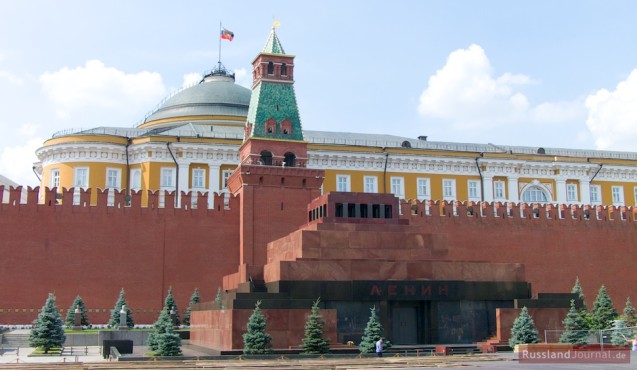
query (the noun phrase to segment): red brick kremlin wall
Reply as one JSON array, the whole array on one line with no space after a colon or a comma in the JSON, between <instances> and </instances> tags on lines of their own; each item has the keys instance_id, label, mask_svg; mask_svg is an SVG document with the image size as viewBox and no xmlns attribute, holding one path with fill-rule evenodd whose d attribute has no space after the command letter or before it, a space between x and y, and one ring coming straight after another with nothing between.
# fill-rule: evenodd
<instances>
[{"instance_id":1,"label":"red brick kremlin wall","mask_svg":"<svg viewBox=\"0 0 637 370\"><path fill-rule=\"evenodd\" d=\"M98 194L98 206L74 206L67 201L55 206L55 191L45 191L44 204L37 204L38 193L36 189L29 192L27 204L19 204L20 191L12 190L9 203L0 205L0 324L16 324L31 323L50 291L56 295L58 307L66 311L77 294L81 295L90 311L89 318L95 324L105 324L122 287L126 290L128 302L137 323L151 323L156 320L168 287L172 285L179 309L183 312L195 287L201 290L202 302L213 299L224 275L236 272L239 261L239 200L232 197L226 210L222 197L215 196L213 209L207 209L205 197L199 200L200 208L191 209L186 196L181 209L173 209L170 195L166 199L166 208L158 208L157 193L151 194L148 209L140 206L141 194L133 194L130 207L123 207L123 194L116 194L114 207L106 207L106 194ZM606 285L617 309L621 310L627 296L637 297L637 276L634 272L637 261L637 226L632 208L606 208L592 214L589 220L582 219L584 208L567 209L562 220L558 217L556 208L540 209L539 218L534 218L531 209L523 205L524 218L519 217L520 207L513 207L512 217L492 217L495 207L485 204L484 217L467 217L466 206L461 205L454 213L451 205L431 206L428 212L424 203L406 204L402 206L403 218L410 220L410 230L430 234L434 249L447 251L434 259L448 260L523 263L528 281L532 283L533 292L569 292L578 275L586 294L589 308L602 282ZM65 192L63 200L72 199L71 190ZM87 205L90 194L85 192L81 197ZM298 219L289 224L298 227ZM501 216L504 209L496 207ZM254 213L260 218L268 215Z\"/></svg>"},{"instance_id":2,"label":"red brick kremlin wall","mask_svg":"<svg viewBox=\"0 0 637 370\"><path fill-rule=\"evenodd\" d=\"M98 206L74 206L67 202L57 206L48 205L54 194L47 194L46 205L36 205L37 189L29 193L29 203L21 205L1 204L0 212L0 324L27 324L35 320L50 291L56 295L58 308L64 310L63 318L77 294L82 297L88 310L88 319L94 324L106 324L123 287L136 324L148 324L156 321L168 289L171 285L182 318L194 289L199 288L203 301L213 300L221 283L222 276L235 271L238 264L239 224L238 199L232 197L229 202L230 209L224 209L223 197L215 196L213 209L206 209L207 197L199 198L197 209L173 209L173 196L166 197L167 208L143 208L139 206L141 194L133 195L131 207L106 207L104 194L99 194ZM63 200L72 199L72 192L65 192ZM151 203L157 204L156 193L151 195Z\"/></svg>"},{"instance_id":3,"label":"red brick kremlin wall","mask_svg":"<svg viewBox=\"0 0 637 370\"><path fill-rule=\"evenodd\" d=\"M620 313L628 295L634 301L637 297L637 207L537 206L537 219L533 212L533 207L525 204L507 206L498 203L486 205L479 218L476 211L473 217L467 214L467 204L457 203L457 208L448 202L412 203L403 202L402 207L403 218L409 218L411 226L422 232L434 234L435 248L448 251L439 258L454 260L501 262L516 262L525 264L526 280L532 283L533 293L569 292L578 276L585 294L587 306L591 307L601 285L605 284L616 308ZM472 207L477 211L481 206L477 204Z\"/></svg>"}]
</instances>

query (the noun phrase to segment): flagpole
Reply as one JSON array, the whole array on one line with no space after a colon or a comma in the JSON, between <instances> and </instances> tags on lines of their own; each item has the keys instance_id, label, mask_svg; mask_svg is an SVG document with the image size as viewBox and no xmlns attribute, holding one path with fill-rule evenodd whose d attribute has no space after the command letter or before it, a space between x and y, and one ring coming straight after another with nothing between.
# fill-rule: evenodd
<instances>
[{"instance_id":1,"label":"flagpole","mask_svg":"<svg viewBox=\"0 0 637 370\"><path fill-rule=\"evenodd\" d=\"M221 38L222 24L220 20L220 26L218 36L219 47L218 60L218 68L221 69Z\"/></svg>"}]
</instances>

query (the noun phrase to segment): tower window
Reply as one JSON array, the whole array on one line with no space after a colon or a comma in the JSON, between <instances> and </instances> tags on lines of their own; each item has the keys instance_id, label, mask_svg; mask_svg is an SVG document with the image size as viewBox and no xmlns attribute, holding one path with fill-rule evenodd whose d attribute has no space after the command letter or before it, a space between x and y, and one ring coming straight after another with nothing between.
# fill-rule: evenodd
<instances>
[{"instance_id":1,"label":"tower window","mask_svg":"<svg viewBox=\"0 0 637 370\"><path fill-rule=\"evenodd\" d=\"M274 73L274 66L273 62L269 62L268 65L267 69L267 73L270 75L273 75Z\"/></svg>"},{"instance_id":2,"label":"tower window","mask_svg":"<svg viewBox=\"0 0 637 370\"><path fill-rule=\"evenodd\" d=\"M269 118L265 123L265 131L270 134L275 133L277 132L276 127L277 123L275 119L273 118Z\"/></svg>"},{"instance_id":3,"label":"tower window","mask_svg":"<svg viewBox=\"0 0 637 370\"><path fill-rule=\"evenodd\" d=\"M281 123L281 130L283 133L283 134L287 135L291 134L292 130L292 123L290 120L286 119L284 119Z\"/></svg>"},{"instance_id":4,"label":"tower window","mask_svg":"<svg viewBox=\"0 0 637 370\"><path fill-rule=\"evenodd\" d=\"M281 74L282 76L286 76L287 74L287 66L284 62L281 67Z\"/></svg>"},{"instance_id":5,"label":"tower window","mask_svg":"<svg viewBox=\"0 0 637 370\"><path fill-rule=\"evenodd\" d=\"M295 167L295 161L296 157L294 153L288 152L284 155L285 166L288 167Z\"/></svg>"},{"instance_id":6,"label":"tower window","mask_svg":"<svg viewBox=\"0 0 637 370\"><path fill-rule=\"evenodd\" d=\"M263 165L272 165L272 153L268 151L262 151L261 154L261 161Z\"/></svg>"}]
</instances>

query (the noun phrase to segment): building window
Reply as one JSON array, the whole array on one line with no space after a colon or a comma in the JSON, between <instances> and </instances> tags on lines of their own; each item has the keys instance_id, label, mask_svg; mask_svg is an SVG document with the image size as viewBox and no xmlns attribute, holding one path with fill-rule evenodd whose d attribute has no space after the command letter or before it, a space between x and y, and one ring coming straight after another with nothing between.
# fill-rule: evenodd
<instances>
[{"instance_id":1,"label":"building window","mask_svg":"<svg viewBox=\"0 0 637 370\"><path fill-rule=\"evenodd\" d=\"M222 189L227 189L227 186L228 180L230 176L234 171L235 170L224 170L222 173L222 178L223 184Z\"/></svg>"},{"instance_id":2,"label":"building window","mask_svg":"<svg viewBox=\"0 0 637 370\"><path fill-rule=\"evenodd\" d=\"M601 204L601 186L599 185L591 185L590 188L590 200L591 204Z\"/></svg>"},{"instance_id":3,"label":"building window","mask_svg":"<svg viewBox=\"0 0 637 370\"><path fill-rule=\"evenodd\" d=\"M175 177L176 171L175 173L175 168L161 168L161 172L159 198L159 206L164 208L165 204L165 192L168 191L175 190L175 181L176 183Z\"/></svg>"},{"instance_id":4,"label":"building window","mask_svg":"<svg viewBox=\"0 0 637 370\"><path fill-rule=\"evenodd\" d=\"M286 76L287 74L287 66L284 62L281 66L281 74L282 76Z\"/></svg>"},{"instance_id":5,"label":"building window","mask_svg":"<svg viewBox=\"0 0 637 370\"><path fill-rule=\"evenodd\" d=\"M612 197L613 205L624 205L623 187L621 186L612 186Z\"/></svg>"},{"instance_id":6,"label":"building window","mask_svg":"<svg viewBox=\"0 0 637 370\"><path fill-rule=\"evenodd\" d=\"M205 169L197 168L196 168L192 170L192 188L205 188L205 176L206 172Z\"/></svg>"},{"instance_id":7,"label":"building window","mask_svg":"<svg viewBox=\"0 0 637 370\"><path fill-rule=\"evenodd\" d=\"M525 190L522 194L522 200L527 203L533 203L535 202L544 203L548 202L548 198L545 193L542 189L536 186L531 186Z\"/></svg>"},{"instance_id":8,"label":"building window","mask_svg":"<svg viewBox=\"0 0 637 370\"><path fill-rule=\"evenodd\" d=\"M369 193L377 193L378 191L377 178L376 176L365 176L364 179L364 192Z\"/></svg>"},{"instance_id":9,"label":"building window","mask_svg":"<svg viewBox=\"0 0 637 370\"><path fill-rule=\"evenodd\" d=\"M578 200L577 184L566 184L567 196L567 201L572 202L577 202Z\"/></svg>"},{"instance_id":10,"label":"building window","mask_svg":"<svg viewBox=\"0 0 637 370\"><path fill-rule=\"evenodd\" d=\"M494 200L505 200L505 185L504 181L495 181L493 182L494 188Z\"/></svg>"},{"instance_id":11,"label":"building window","mask_svg":"<svg viewBox=\"0 0 637 370\"><path fill-rule=\"evenodd\" d=\"M348 175L336 175L336 191L343 192L349 192L351 191L350 184L350 176Z\"/></svg>"},{"instance_id":12,"label":"building window","mask_svg":"<svg viewBox=\"0 0 637 370\"><path fill-rule=\"evenodd\" d=\"M420 200L425 200L430 199L431 195L430 194L430 179L428 178L418 178L417 181L417 198Z\"/></svg>"},{"instance_id":13,"label":"building window","mask_svg":"<svg viewBox=\"0 0 637 370\"><path fill-rule=\"evenodd\" d=\"M84 189L88 188L88 181L89 169L87 168L75 168L74 173L74 187L78 188L82 188Z\"/></svg>"},{"instance_id":14,"label":"building window","mask_svg":"<svg viewBox=\"0 0 637 370\"><path fill-rule=\"evenodd\" d=\"M173 188L175 183L175 169L173 168L161 168L161 172L160 187L163 188Z\"/></svg>"},{"instance_id":15,"label":"building window","mask_svg":"<svg viewBox=\"0 0 637 370\"><path fill-rule=\"evenodd\" d=\"M60 170L58 169L53 169L51 170L50 183L50 188L59 188L60 184Z\"/></svg>"},{"instance_id":16,"label":"building window","mask_svg":"<svg viewBox=\"0 0 637 370\"><path fill-rule=\"evenodd\" d=\"M110 168L106 170L106 182L105 187L111 189L120 189L121 187L121 170L119 169L114 169Z\"/></svg>"},{"instance_id":17,"label":"building window","mask_svg":"<svg viewBox=\"0 0 637 370\"><path fill-rule=\"evenodd\" d=\"M74 187L73 204L80 204L80 189L84 189L88 188L89 170L90 169L83 167L79 168L75 168L74 171L74 182L73 180Z\"/></svg>"},{"instance_id":18,"label":"building window","mask_svg":"<svg viewBox=\"0 0 637 370\"><path fill-rule=\"evenodd\" d=\"M443 199L446 200L455 200L456 196L456 183L454 179L443 179Z\"/></svg>"},{"instance_id":19,"label":"building window","mask_svg":"<svg viewBox=\"0 0 637 370\"><path fill-rule=\"evenodd\" d=\"M468 200L473 201L480 201L481 199L481 191L480 182L476 180L469 180L468 183Z\"/></svg>"},{"instance_id":20,"label":"building window","mask_svg":"<svg viewBox=\"0 0 637 370\"><path fill-rule=\"evenodd\" d=\"M141 169L132 169L130 175L131 179L131 183L130 185L132 190L139 191L141 188Z\"/></svg>"},{"instance_id":21,"label":"building window","mask_svg":"<svg viewBox=\"0 0 637 370\"><path fill-rule=\"evenodd\" d=\"M268 62L267 69L267 73L270 75L274 74L274 66L273 62Z\"/></svg>"},{"instance_id":22,"label":"building window","mask_svg":"<svg viewBox=\"0 0 637 370\"><path fill-rule=\"evenodd\" d=\"M106 173L106 182L105 186L108 190L107 203L110 206L114 205L114 200L115 190L119 190L121 186L121 170L119 169L107 168Z\"/></svg>"},{"instance_id":23,"label":"building window","mask_svg":"<svg viewBox=\"0 0 637 370\"><path fill-rule=\"evenodd\" d=\"M391 191L394 195L400 199L405 199L404 178L402 177L391 177Z\"/></svg>"}]
</instances>

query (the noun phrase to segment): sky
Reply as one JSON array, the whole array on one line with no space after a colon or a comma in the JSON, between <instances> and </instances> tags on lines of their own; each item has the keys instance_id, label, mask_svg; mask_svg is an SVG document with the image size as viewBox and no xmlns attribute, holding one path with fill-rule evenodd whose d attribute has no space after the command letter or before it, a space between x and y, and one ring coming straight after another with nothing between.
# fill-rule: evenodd
<instances>
[{"instance_id":1,"label":"sky","mask_svg":"<svg viewBox=\"0 0 637 370\"><path fill-rule=\"evenodd\" d=\"M58 130L105 126L134 127L170 93L192 83L217 64L220 48L222 64L237 74L237 83L250 87L251 62L265 44L274 19L280 22L277 33L286 52L295 56L295 88L303 129L388 134L438 141L628 151L637 151L637 0L600 1L574 0L497 1L357 0L340 1L239 1L191 0L172 1L0 0L0 173L18 183L33 186L39 183L32 169L36 150ZM231 42L219 38L220 22L236 36Z\"/></svg>"}]
</instances>

